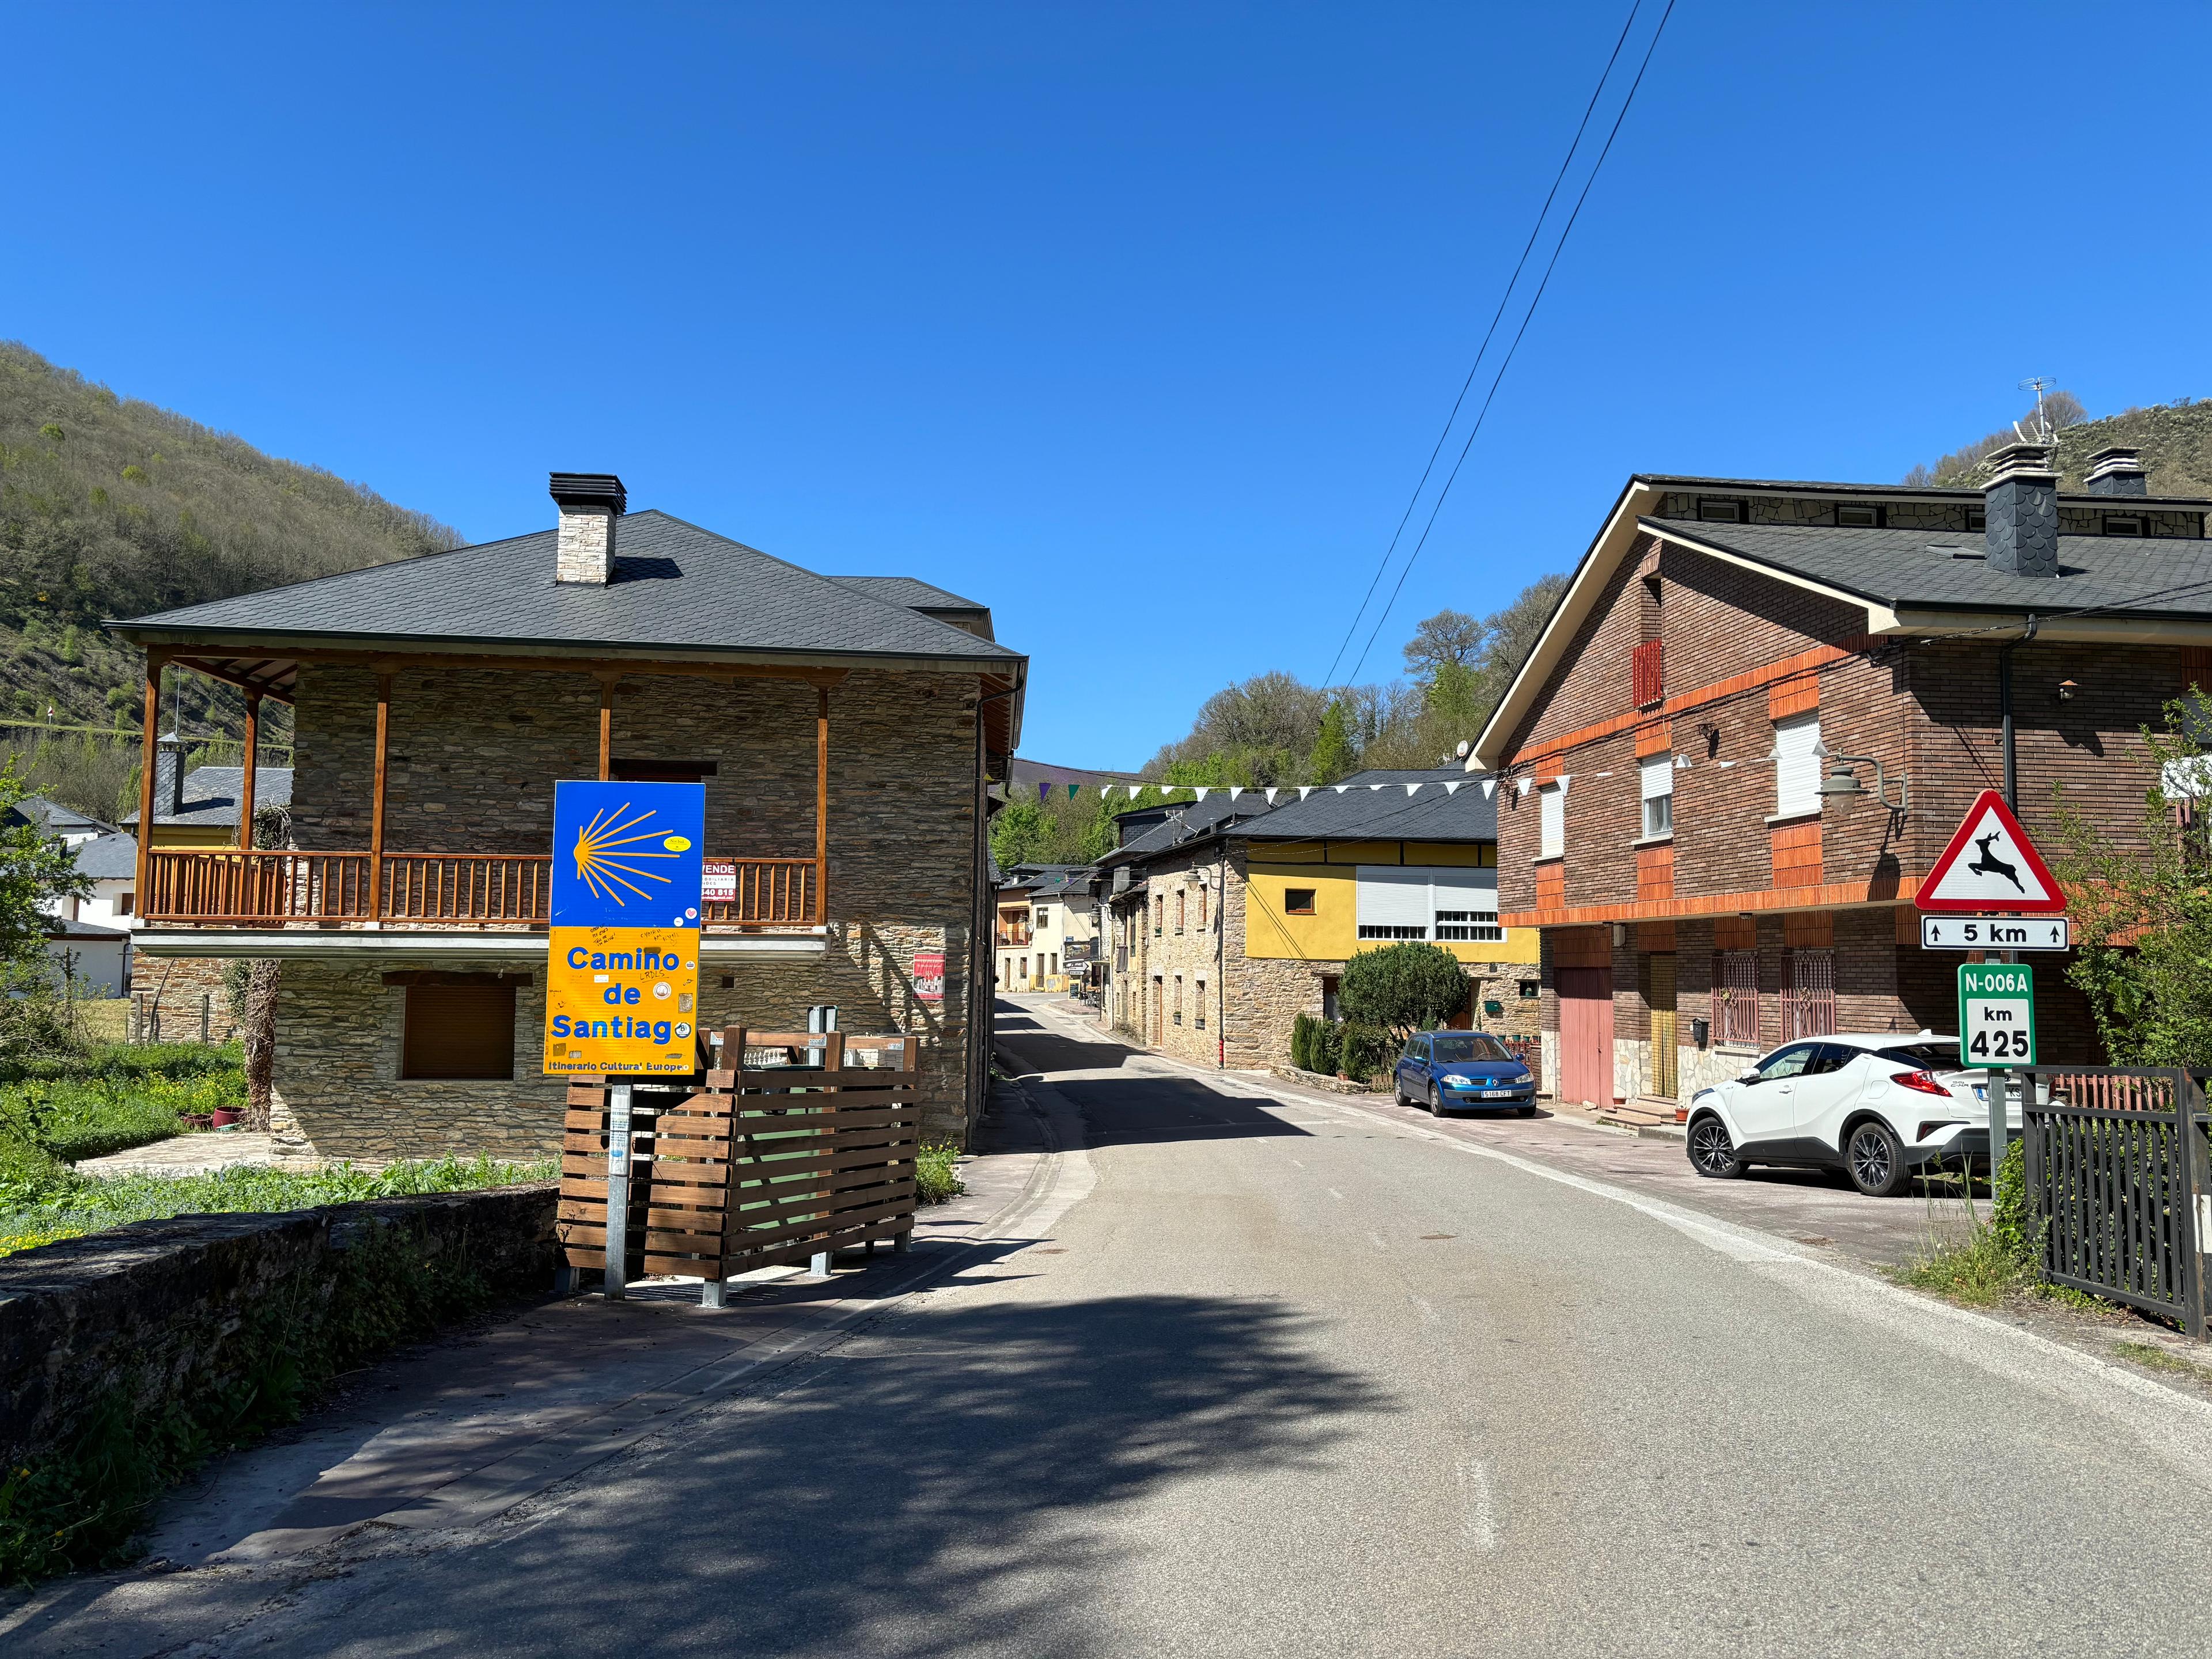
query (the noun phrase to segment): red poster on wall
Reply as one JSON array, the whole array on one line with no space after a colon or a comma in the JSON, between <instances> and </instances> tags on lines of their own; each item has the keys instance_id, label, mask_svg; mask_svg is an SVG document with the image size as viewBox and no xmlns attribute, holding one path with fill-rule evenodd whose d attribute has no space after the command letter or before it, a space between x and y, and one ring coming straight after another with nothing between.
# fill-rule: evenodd
<instances>
[{"instance_id":1,"label":"red poster on wall","mask_svg":"<svg viewBox=\"0 0 2212 1659\"><path fill-rule=\"evenodd\" d=\"M916 999L924 1002L942 1003L944 998L945 958L943 954L917 954L912 960L911 981Z\"/></svg>"}]
</instances>

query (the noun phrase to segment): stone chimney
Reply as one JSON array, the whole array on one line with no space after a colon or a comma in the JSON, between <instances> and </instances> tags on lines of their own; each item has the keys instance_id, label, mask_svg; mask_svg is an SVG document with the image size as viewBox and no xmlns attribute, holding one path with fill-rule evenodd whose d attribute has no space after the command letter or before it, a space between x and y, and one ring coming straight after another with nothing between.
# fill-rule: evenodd
<instances>
[{"instance_id":1,"label":"stone chimney","mask_svg":"<svg viewBox=\"0 0 2212 1659\"><path fill-rule=\"evenodd\" d=\"M153 809L156 817L180 816L184 803L184 739L174 730L157 739ZM141 834L150 833L150 826L141 826Z\"/></svg>"},{"instance_id":2,"label":"stone chimney","mask_svg":"<svg viewBox=\"0 0 2212 1659\"><path fill-rule=\"evenodd\" d=\"M2057 476L2051 467L2051 446L2023 441L2004 447L1990 457L1994 470L1985 488L1985 535L1988 568L2015 575L2056 577L2058 574Z\"/></svg>"},{"instance_id":3,"label":"stone chimney","mask_svg":"<svg viewBox=\"0 0 2212 1659\"><path fill-rule=\"evenodd\" d=\"M2103 448L2090 456L2087 486L2087 493L2099 495L2144 496L2148 495L2148 478L2138 448L2116 446Z\"/></svg>"},{"instance_id":4,"label":"stone chimney","mask_svg":"<svg viewBox=\"0 0 2212 1659\"><path fill-rule=\"evenodd\" d=\"M615 565L617 522L626 510L626 491L618 476L555 472L549 475L549 492L560 508L556 544L556 581L604 586L611 580Z\"/></svg>"}]
</instances>

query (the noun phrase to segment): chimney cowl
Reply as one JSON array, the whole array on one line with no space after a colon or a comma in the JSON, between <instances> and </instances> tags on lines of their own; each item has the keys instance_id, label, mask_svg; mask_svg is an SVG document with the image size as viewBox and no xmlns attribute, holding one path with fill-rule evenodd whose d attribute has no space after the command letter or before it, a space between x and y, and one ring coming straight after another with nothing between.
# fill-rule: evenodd
<instances>
[{"instance_id":1,"label":"chimney cowl","mask_svg":"<svg viewBox=\"0 0 2212 1659\"><path fill-rule=\"evenodd\" d=\"M605 586L611 579L616 555L617 526L627 509L626 489L616 475L554 472L549 475L549 492L560 508L556 542L556 582Z\"/></svg>"},{"instance_id":2,"label":"chimney cowl","mask_svg":"<svg viewBox=\"0 0 2212 1659\"><path fill-rule=\"evenodd\" d=\"M2006 446L1991 455L1992 471L1984 488L1985 538L1988 568L2014 575L2054 577L2059 574L2058 550L2057 477L2051 465L2052 447L2044 443L2023 442Z\"/></svg>"},{"instance_id":3,"label":"chimney cowl","mask_svg":"<svg viewBox=\"0 0 2212 1659\"><path fill-rule=\"evenodd\" d=\"M2133 447L2112 446L2097 451L2090 456L2086 490L2092 495L2144 496L2148 495L2148 474L2142 463L2140 449Z\"/></svg>"}]
</instances>

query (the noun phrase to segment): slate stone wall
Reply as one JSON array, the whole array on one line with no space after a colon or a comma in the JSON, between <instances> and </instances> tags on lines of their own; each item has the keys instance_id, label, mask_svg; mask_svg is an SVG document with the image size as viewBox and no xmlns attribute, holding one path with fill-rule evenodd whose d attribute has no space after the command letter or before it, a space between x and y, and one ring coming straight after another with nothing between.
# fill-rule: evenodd
<instances>
[{"instance_id":1,"label":"slate stone wall","mask_svg":"<svg viewBox=\"0 0 2212 1659\"><path fill-rule=\"evenodd\" d=\"M859 672L830 691L829 939L822 957L702 960L701 1024L803 1030L809 1006L836 1004L844 1030L921 1034L924 1121L929 1136L964 1142L975 1105L970 988L978 913L976 691L973 678L929 672ZM510 974L531 969L515 959L378 952L287 963L278 1005L274 1126L291 1152L378 1160L456 1152L532 1156L558 1146L563 1081L538 1073L544 994L542 967L517 992L516 1073L506 1083L409 1080L398 1077L404 991L384 976L408 970ZM596 775L599 684L588 676L459 670L403 670L393 688L387 757L386 847L392 850L544 851L549 841L555 780ZM714 761L708 787L707 852L716 856L811 856L814 848L816 690L802 683L631 676L617 685L612 748L617 758ZM367 670L314 667L303 671L297 721L293 817L297 844L308 849L365 848L374 770L374 684ZM913 957L939 952L946 958L944 1000L924 1004L912 994Z\"/></svg>"}]
</instances>

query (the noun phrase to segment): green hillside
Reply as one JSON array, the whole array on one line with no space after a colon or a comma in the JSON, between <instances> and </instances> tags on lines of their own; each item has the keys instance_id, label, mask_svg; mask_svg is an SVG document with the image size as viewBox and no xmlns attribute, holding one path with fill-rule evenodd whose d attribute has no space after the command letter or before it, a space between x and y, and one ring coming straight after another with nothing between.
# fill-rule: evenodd
<instances>
[{"instance_id":1,"label":"green hillside","mask_svg":"<svg viewBox=\"0 0 2212 1659\"><path fill-rule=\"evenodd\" d=\"M2212 495L2212 399L2184 399L2172 404L2136 407L2104 418L2072 420L2057 430L2057 462L2063 488L2078 489L2085 486L2088 457L2106 446L2124 445L2140 448L2148 471L2151 494L2170 495ZM1978 486L1986 480L1986 453L2014 438L2008 428L1946 458L1916 479L1947 486Z\"/></svg>"},{"instance_id":2,"label":"green hillside","mask_svg":"<svg viewBox=\"0 0 2212 1659\"><path fill-rule=\"evenodd\" d=\"M269 457L242 441L59 369L20 343L0 342L0 751L12 755L40 790L103 817L115 817L134 786L139 669L136 655L109 644L100 622L413 556L459 544L452 529L319 469ZM234 693L182 676L183 730L202 738L236 735L242 706ZM132 728L131 743L61 727L115 727ZM282 710L272 709L275 738L283 737Z\"/></svg>"}]
</instances>

